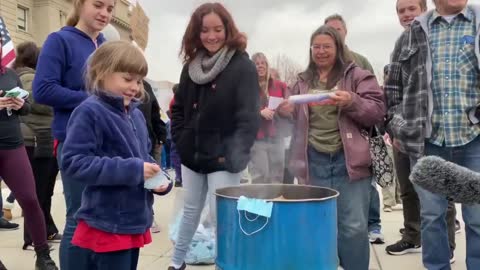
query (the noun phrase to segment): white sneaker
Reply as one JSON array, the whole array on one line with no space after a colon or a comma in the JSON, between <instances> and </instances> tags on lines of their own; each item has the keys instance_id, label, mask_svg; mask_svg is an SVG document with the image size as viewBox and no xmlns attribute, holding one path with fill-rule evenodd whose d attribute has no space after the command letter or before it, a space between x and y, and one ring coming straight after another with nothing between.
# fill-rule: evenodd
<instances>
[{"instance_id":1,"label":"white sneaker","mask_svg":"<svg viewBox=\"0 0 480 270\"><path fill-rule=\"evenodd\" d=\"M403 204L398 204L394 206L393 205L392 209L397 211L402 210L403 210Z\"/></svg>"},{"instance_id":2,"label":"white sneaker","mask_svg":"<svg viewBox=\"0 0 480 270\"><path fill-rule=\"evenodd\" d=\"M155 220L154 220L151 227L151 232L153 233L157 233L161 232L160 226L159 226Z\"/></svg>"}]
</instances>

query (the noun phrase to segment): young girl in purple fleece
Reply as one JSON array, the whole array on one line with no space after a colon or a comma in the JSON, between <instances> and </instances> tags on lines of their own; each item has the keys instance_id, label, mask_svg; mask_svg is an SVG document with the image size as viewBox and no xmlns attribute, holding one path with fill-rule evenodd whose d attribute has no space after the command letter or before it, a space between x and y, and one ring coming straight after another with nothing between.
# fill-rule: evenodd
<instances>
[{"instance_id":1,"label":"young girl in purple fleece","mask_svg":"<svg viewBox=\"0 0 480 270\"><path fill-rule=\"evenodd\" d=\"M172 187L172 183L153 185L151 190L146 188L161 173L160 168L149 154L151 145L144 117L141 111L137 109L141 100L147 98L143 88L143 79L148 71L147 63L142 53L133 45L124 41L117 41L104 44L95 52L89 61L86 87L93 94L75 109L68 123L66 138L63 149L63 157L62 168L65 175L74 181L84 183L86 187L82 195L82 204L75 216L78 223L71 243L84 250L88 250L94 253L89 263L100 270L107 269L129 270L136 269L139 256L139 249L152 241L150 231L153 219L153 193L160 195L168 193Z\"/></svg>"}]
</instances>

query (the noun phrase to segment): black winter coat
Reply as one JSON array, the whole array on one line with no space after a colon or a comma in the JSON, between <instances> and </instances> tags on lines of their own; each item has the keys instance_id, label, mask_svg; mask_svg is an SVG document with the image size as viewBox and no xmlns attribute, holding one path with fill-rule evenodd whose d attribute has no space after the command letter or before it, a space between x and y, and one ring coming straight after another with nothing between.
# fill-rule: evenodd
<instances>
[{"instance_id":1,"label":"black winter coat","mask_svg":"<svg viewBox=\"0 0 480 270\"><path fill-rule=\"evenodd\" d=\"M225 170L232 173L238 173L245 169L250 159L250 150L255 140L260 121L259 102L260 92L256 67L245 52L237 52L232 58L226 68L211 82L204 85L198 85L192 81L188 73L188 65L184 66L181 76L178 91L175 96L175 100L172 110L171 132L183 165L196 172L206 174Z\"/></svg>"},{"instance_id":2,"label":"black winter coat","mask_svg":"<svg viewBox=\"0 0 480 270\"><path fill-rule=\"evenodd\" d=\"M167 132L166 129L166 124L161 120L160 113L160 108L157 100L150 84L144 80L143 83L145 91L148 95L148 98L138 107L143 114L146 121L146 123L152 148L149 153L153 154L153 150L155 145L163 143L166 141Z\"/></svg>"}]
</instances>

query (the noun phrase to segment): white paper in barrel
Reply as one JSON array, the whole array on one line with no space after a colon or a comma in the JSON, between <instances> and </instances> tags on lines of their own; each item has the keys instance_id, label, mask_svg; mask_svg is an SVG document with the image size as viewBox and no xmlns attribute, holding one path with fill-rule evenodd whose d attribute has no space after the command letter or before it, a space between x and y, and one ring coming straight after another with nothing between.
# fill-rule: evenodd
<instances>
[{"instance_id":1,"label":"white paper in barrel","mask_svg":"<svg viewBox=\"0 0 480 270\"><path fill-rule=\"evenodd\" d=\"M312 94L294 95L290 96L288 100L292 103L295 104L301 104L318 102L326 100L331 98L331 97L329 93L319 93L317 94Z\"/></svg>"}]
</instances>

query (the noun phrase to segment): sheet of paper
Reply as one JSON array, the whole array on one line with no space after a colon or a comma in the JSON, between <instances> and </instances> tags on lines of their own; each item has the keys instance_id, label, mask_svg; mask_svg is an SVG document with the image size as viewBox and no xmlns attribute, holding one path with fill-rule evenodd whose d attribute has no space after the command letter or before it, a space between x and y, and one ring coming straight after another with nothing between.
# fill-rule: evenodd
<instances>
[{"instance_id":1,"label":"sheet of paper","mask_svg":"<svg viewBox=\"0 0 480 270\"><path fill-rule=\"evenodd\" d=\"M24 99L28 98L29 94L29 92L19 87L16 87L10 90L6 91L5 92L5 97L17 97L23 99Z\"/></svg>"},{"instance_id":2,"label":"sheet of paper","mask_svg":"<svg viewBox=\"0 0 480 270\"><path fill-rule=\"evenodd\" d=\"M289 101L294 104L303 104L307 103L318 102L329 99L331 97L329 93L318 93L316 94L307 94L297 95L293 95L289 97Z\"/></svg>"},{"instance_id":3,"label":"sheet of paper","mask_svg":"<svg viewBox=\"0 0 480 270\"><path fill-rule=\"evenodd\" d=\"M276 110L278 107L284 100L283 98L275 97L269 97L268 109L269 108L271 110Z\"/></svg>"},{"instance_id":4,"label":"sheet of paper","mask_svg":"<svg viewBox=\"0 0 480 270\"><path fill-rule=\"evenodd\" d=\"M144 188L149 189L153 189L158 188L165 185L169 185L171 182L168 176L165 172L161 171L158 173L153 177L149 179L145 180L144 187Z\"/></svg>"}]
</instances>

